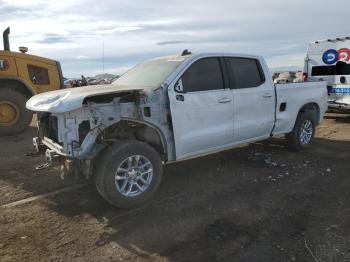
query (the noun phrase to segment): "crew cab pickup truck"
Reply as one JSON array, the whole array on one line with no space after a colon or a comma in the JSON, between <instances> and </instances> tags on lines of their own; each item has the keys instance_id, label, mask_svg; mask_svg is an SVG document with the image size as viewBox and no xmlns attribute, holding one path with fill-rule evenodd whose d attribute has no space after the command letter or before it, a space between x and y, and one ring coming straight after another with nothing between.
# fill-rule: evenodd
<instances>
[{"instance_id":1,"label":"crew cab pickup truck","mask_svg":"<svg viewBox=\"0 0 350 262\"><path fill-rule=\"evenodd\" d=\"M136 206L148 200L155 192L161 181L163 164L200 156L228 149L238 145L266 139L274 135L285 134L288 144L298 150L306 148L313 140L316 125L322 121L327 105L327 82L314 82L274 85L265 61L257 56L225 53L193 54L185 52L181 55L165 57L148 61L135 66L110 85L85 87L48 92L34 96L26 104L27 108L38 113L39 136L32 139L37 152L46 149L47 161L56 162L62 160L66 170L93 177L98 191L112 205L123 208Z\"/></svg>"}]
</instances>

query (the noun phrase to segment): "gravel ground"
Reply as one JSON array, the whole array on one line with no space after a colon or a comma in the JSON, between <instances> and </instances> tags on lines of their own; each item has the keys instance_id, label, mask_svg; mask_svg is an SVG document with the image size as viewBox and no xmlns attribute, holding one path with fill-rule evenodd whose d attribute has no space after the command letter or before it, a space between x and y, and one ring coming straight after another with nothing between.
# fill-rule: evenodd
<instances>
[{"instance_id":1,"label":"gravel ground","mask_svg":"<svg viewBox=\"0 0 350 262\"><path fill-rule=\"evenodd\" d=\"M163 180L160 190L152 201L140 208L129 210L119 210L108 205L98 194L91 183L83 187L14 207L0 207L0 261L219 261L350 261L350 115L328 113L325 120L318 128L314 144L307 151L300 153L291 151L285 147L283 138L277 138L244 146L218 154L166 166ZM44 162L42 157L27 155L31 150L31 137L36 133L33 126L22 135L0 138L0 185L1 205L71 186L74 181L60 179L58 170L45 170L35 171L35 166Z\"/></svg>"}]
</instances>

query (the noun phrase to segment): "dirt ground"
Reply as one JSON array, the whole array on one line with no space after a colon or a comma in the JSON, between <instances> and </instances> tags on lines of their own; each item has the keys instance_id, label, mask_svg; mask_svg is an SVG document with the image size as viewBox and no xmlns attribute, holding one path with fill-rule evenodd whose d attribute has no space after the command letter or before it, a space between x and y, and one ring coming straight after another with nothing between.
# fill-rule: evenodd
<instances>
[{"instance_id":1,"label":"dirt ground","mask_svg":"<svg viewBox=\"0 0 350 262\"><path fill-rule=\"evenodd\" d=\"M318 127L316 139L311 148L301 153L293 152L286 148L282 137L244 146L218 154L166 166L162 184L155 198L145 206L130 210L119 210L108 205L98 194L91 183L83 187L14 207L0 207L0 261L215 261L350 261L350 115L328 113L324 122ZM35 128L31 127L22 135L0 138L0 206L8 203L71 186L74 180L62 181L56 170L35 170L36 166L45 160L41 157L25 155L31 151L31 138L35 133Z\"/></svg>"}]
</instances>

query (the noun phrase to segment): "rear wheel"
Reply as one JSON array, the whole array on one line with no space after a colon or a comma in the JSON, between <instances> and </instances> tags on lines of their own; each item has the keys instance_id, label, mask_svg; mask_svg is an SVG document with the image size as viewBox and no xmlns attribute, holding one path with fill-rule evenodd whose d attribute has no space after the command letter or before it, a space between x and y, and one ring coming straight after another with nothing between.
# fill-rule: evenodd
<instances>
[{"instance_id":1,"label":"rear wheel","mask_svg":"<svg viewBox=\"0 0 350 262\"><path fill-rule=\"evenodd\" d=\"M0 91L0 136L6 135L10 135L22 132L30 123L32 119L33 113L27 109L26 109L25 105L28 98L20 92L16 90L8 88L1 88Z\"/></svg>"},{"instance_id":2,"label":"rear wheel","mask_svg":"<svg viewBox=\"0 0 350 262\"><path fill-rule=\"evenodd\" d=\"M129 208L137 206L145 202L151 198L161 182L162 172L162 164L161 159L157 151L146 143L131 140L129 141L122 141L117 143L106 150L96 161L96 166L95 181L96 187L101 196L114 206L121 208Z\"/></svg>"},{"instance_id":3,"label":"rear wheel","mask_svg":"<svg viewBox=\"0 0 350 262\"><path fill-rule=\"evenodd\" d=\"M296 123L292 132L287 134L286 135L287 144L292 148L297 150L300 151L306 148L312 143L315 133L315 125L314 114L311 112L304 112L299 115L296 121Z\"/></svg>"}]
</instances>

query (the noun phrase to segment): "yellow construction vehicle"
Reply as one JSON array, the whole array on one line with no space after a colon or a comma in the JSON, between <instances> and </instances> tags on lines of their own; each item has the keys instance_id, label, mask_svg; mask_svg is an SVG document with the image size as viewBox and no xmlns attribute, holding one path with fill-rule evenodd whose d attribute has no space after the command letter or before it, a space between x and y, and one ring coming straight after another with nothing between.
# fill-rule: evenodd
<instances>
[{"instance_id":1,"label":"yellow construction vehicle","mask_svg":"<svg viewBox=\"0 0 350 262\"><path fill-rule=\"evenodd\" d=\"M63 78L60 63L56 61L37 56L26 54L28 50L26 47L20 47L18 52L14 52L10 51L9 37L10 27L3 32L4 51L0 50L0 136L14 134L22 132L30 123L32 119L32 112L26 109L25 104L30 97L38 93L64 88Z\"/></svg>"}]
</instances>

